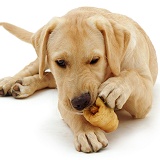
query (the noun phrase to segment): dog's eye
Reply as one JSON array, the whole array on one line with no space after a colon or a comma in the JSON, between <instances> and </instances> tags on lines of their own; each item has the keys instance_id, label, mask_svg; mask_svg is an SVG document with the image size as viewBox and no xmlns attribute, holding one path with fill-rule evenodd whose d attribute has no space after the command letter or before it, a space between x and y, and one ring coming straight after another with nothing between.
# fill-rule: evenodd
<instances>
[{"instance_id":1,"label":"dog's eye","mask_svg":"<svg viewBox=\"0 0 160 160\"><path fill-rule=\"evenodd\" d=\"M99 60L101 58L98 57L93 58L90 62L90 64L96 64Z\"/></svg>"},{"instance_id":2,"label":"dog's eye","mask_svg":"<svg viewBox=\"0 0 160 160\"><path fill-rule=\"evenodd\" d=\"M66 62L65 60L60 59L55 61L58 66L62 68L66 68L67 63Z\"/></svg>"}]
</instances>

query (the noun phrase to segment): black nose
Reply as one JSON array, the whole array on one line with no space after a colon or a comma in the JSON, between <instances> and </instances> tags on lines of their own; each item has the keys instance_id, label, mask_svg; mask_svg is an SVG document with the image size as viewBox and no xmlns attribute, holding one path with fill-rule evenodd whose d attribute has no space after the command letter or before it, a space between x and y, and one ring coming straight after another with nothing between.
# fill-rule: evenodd
<instances>
[{"instance_id":1,"label":"black nose","mask_svg":"<svg viewBox=\"0 0 160 160\"><path fill-rule=\"evenodd\" d=\"M74 108L78 110L82 110L89 105L91 98L90 94L89 93L86 93L82 94L82 95L71 100L71 102Z\"/></svg>"}]
</instances>

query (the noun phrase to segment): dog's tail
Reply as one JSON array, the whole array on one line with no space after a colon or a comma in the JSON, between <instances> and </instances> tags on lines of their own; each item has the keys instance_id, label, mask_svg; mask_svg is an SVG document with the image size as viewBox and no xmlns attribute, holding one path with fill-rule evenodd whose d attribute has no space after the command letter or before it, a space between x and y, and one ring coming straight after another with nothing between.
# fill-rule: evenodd
<instances>
[{"instance_id":1,"label":"dog's tail","mask_svg":"<svg viewBox=\"0 0 160 160\"><path fill-rule=\"evenodd\" d=\"M18 38L28 43L31 43L31 40L33 33L32 33L21 28L11 24L4 22L0 23L1 27L2 26L8 31Z\"/></svg>"}]
</instances>

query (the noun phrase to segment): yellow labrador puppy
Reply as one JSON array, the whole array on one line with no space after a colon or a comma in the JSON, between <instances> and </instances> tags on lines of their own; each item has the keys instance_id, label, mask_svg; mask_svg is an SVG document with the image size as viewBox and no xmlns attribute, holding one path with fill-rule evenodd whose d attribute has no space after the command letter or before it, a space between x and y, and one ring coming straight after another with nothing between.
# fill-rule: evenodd
<instances>
[{"instance_id":1,"label":"yellow labrador puppy","mask_svg":"<svg viewBox=\"0 0 160 160\"><path fill-rule=\"evenodd\" d=\"M131 19L123 15L112 13L104 9L96 8L83 7L72 10L62 17L56 17L52 19L45 25L35 33L32 33L8 23L0 23L7 30L22 40L27 42L33 44L37 54L37 59L22 70L13 77L9 77L1 79L0 84L0 96L11 95L17 98L21 98L28 97L36 91L47 87L52 88L57 88L59 95L59 102L58 104L60 112L63 118L73 131L75 148L79 151L88 152L95 152L107 146L108 142L103 131L98 128L93 126L85 120L82 114L83 110L92 105L98 96L102 97L105 102L112 108L124 109L130 113L135 118L144 118L149 111L152 105L152 89L157 77L157 62L154 48L149 38L141 27ZM52 72L44 72L48 67Z\"/></svg>"}]
</instances>

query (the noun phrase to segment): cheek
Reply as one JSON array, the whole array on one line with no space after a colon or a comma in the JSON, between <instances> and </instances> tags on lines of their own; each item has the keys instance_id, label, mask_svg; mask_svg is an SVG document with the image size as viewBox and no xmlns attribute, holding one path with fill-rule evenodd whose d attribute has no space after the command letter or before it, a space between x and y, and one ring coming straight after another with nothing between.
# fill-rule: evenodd
<instances>
[{"instance_id":1,"label":"cheek","mask_svg":"<svg viewBox=\"0 0 160 160\"><path fill-rule=\"evenodd\" d=\"M61 69L60 69L56 66L52 66L50 69L55 79L57 87L58 93L60 95L61 99L66 98L63 96L66 96L66 92L68 95L69 89L71 87L68 87L69 79L66 73L64 72L66 71L61 71Z\"/></svg>"},{"instance_id":2,"label":"cheek","mask_svg":"<svg viewBox=\"0 0 160 160\"><path fill-rule=\"evenodd\" d=\"M95 73L96 78L100 83L105 82L103 81L107 78L105 78L107 73L107 62L104 62L102 63L96 67L96 69L92 71Z\"/></svg>"},{"instance_id":3,"label":"cheek","mask_svg":"<svg viewBox=\"0 0 160 160\"><path fill-rule=\"evenodd\" d=\"M58 71L58 67L54 64L53 63L53 62L48 61L50 71L51 71L53 75L56 82L57 88L58 89L60 85L61 85L63 81L62 82L63 77L61 75Z\"/></svg>"}]
</instances>

